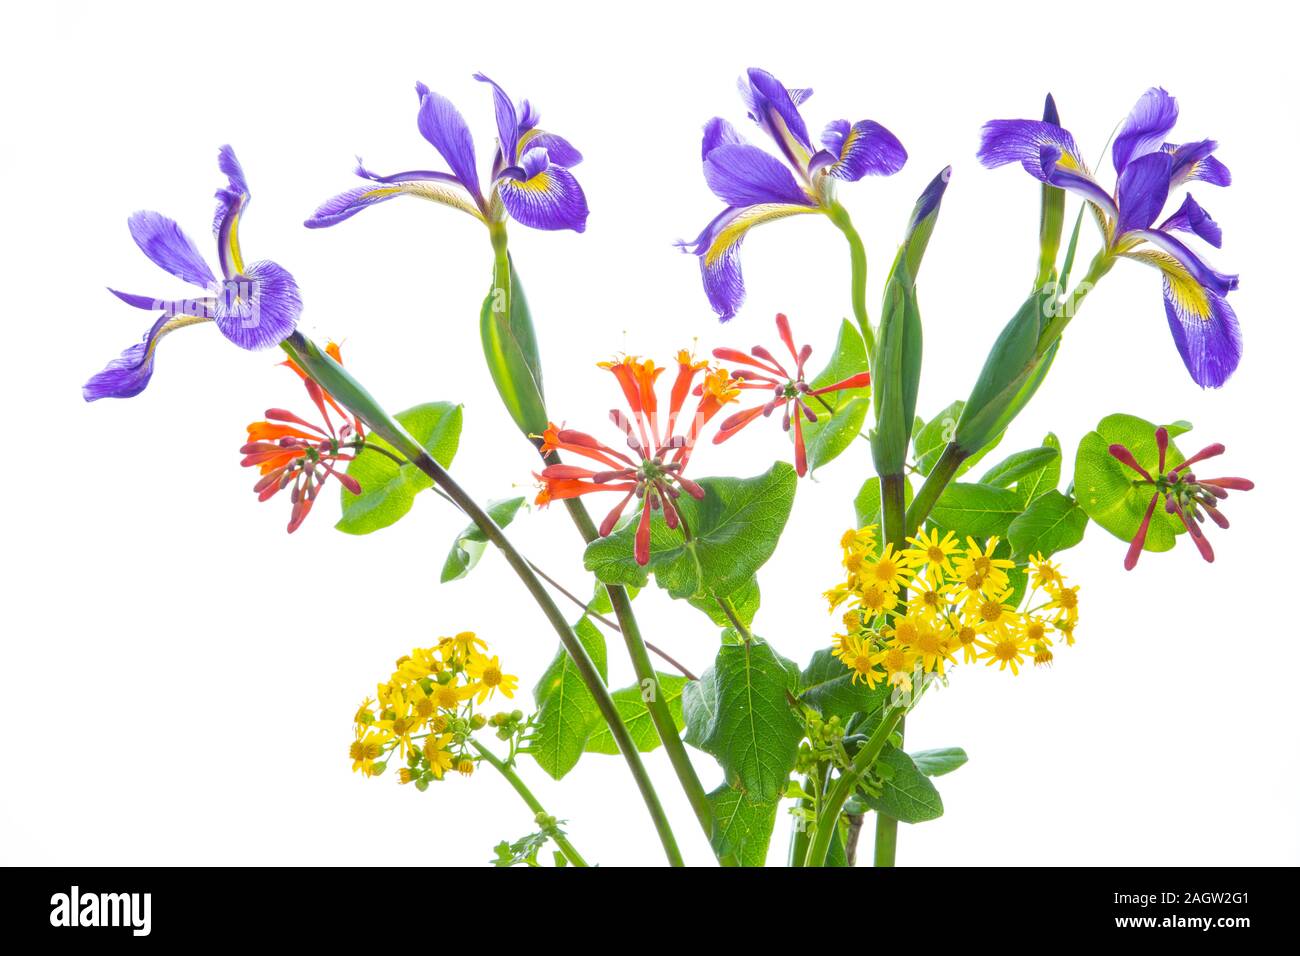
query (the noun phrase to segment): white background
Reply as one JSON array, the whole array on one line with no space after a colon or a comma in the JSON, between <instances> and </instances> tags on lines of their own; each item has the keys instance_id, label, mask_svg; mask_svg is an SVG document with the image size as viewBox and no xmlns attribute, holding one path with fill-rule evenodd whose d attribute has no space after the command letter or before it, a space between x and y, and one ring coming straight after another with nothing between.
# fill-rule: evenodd
<instances>
[{"instance_id":1,"label":"white background","mask_svg":"<svg viewBox=\"0 0 1300 956\"><path fill-rule=\"evenodd\" d=\"M110 297L104 286L164 297L184 290L138 253L124 226L128 213L146 207L177 218L207 253L217 146L234 143L255 196L241 236L248 258L273 258L294 272L305 296L304 331L343 340L347 363L393 410L432 399L464 402L466 429L454 471L481 500L528 492L535 456L506 417L481 365L476 314L489 279L490 251L481 226L453 210L401 199L324 232L300 226L320 201L350 185L354 153L381 172L439 164L415 127L416 79L453 98L472 126L484 169L494 133L489 90L470 78L484 69L586 153L578 174L593 208L586 235L512 229L512 246L537 320L553 417L599 430L617 396L594 362L622 350L668 358L677 347L774 343L771 315L782 309L822 359L848 306L848 256L840 235L818 216L764 226L744 248L749 303L727 329L712 318L693 261L672 248L718 211L699 170L698 129L713 114L745 123L734 80L750 64L817 92L804 111L815 131L831 118L875 118L903 139L911 158L901 174L841 190L870 249L872 303L917 193L945 163L955 170L920 282L927 343L920 412L928 416L967 392L985 350L1026 289L1036 258L1038 186L1016 167L987 172L974 159L979 126L990 117L1036 117L1047 88L1090 159L1147 86L1164 84L1182 104L1179 141L1215 136L1236 184L1195 190L1227 237L1210 262L1243 277L1233 300L1247 340L1241 369L1222 391L1204 393L1189 380L1167 332L1156 273L1122 262L1086 303L1044 388L1005 441L1006 452L1061 434L1069 468L1078 439L1110 411L1196 423L1182 450L1225 441L1224 471L1254 477L1259 489L1231 500L1232 531L1213 535L1219 561L1207 567L1187 542L1125 574L1122 543L1096 527L1061 561L1082 591L1081 641L1050 669L1019 677L965 666L908 721L909 747L965 746L971 763L940 782L947 814L901 833L902 864L1274 864L1298 862L1293 483L1295 70L1288 32L1243 4L1088 4L1060 22L1046 5L710 4L491 6L307 4L26 5L9 12L3 70L5 346L4 632L0 687L7 716L0 835L3 862L44 864L485 863L496 841L530 831L529 813L490 771L421 793L350 773L345 757L354 707L407 649L464 628L479 631L530 688L556 649L554 636L499 557L490 553L469 579L442 587L436 577L462 517L430 495L398 526L363 539L335 533L331 500L290 538L285 501L258 506L238 454L245 425L270 405L302 406L303 393L275 356L231 349L210 326L167 339L152 386L136 400L83 404L80 383L143 332L149 318ZM784 542L760 575L764 600L755 628L801 664L833 633L820 593L837 578L837 542L870 459L863 444L801 486ZM559 785L525 760L526 776L589 857L606 865L661 862L655 839L621 760L590 755ZM710 664L718 635L698 613L651 589L636 602L646 634L700 671ZM561 510L523 514L510 531L524 550L574 589L587 590L577 537ZM787 448L775 430L758 428L694 459L695 474L756 474ZM711 858L660 752L647 758L690 861ZM631 669L611 642L614 684L630 683ZM708 787L721 778L712 759L695 754ZM788 821L780 819L771 858L783 858Z\"/></svg>"}]
</instances>

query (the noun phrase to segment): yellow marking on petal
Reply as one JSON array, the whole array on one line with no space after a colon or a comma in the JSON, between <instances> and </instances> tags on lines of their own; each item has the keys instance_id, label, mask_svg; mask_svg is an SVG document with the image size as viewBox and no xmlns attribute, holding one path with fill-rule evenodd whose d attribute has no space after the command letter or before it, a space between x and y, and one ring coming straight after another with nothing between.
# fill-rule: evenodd
<instances>
[{"instance_id":1,"label":"yellow marking on petal","mask_svg":"<svg viewBox=\"0 0 1300 956\"><path fill-rule=\"evenodd\" d=\"M1143 249L1143 250L1124 252L1125 257L1151 265L1159 269L1168 282L1171 296L1182 313L1209 321L1212 314L1209 299L1205 290L1190 273L1183 264L1173 257L1162 251Z\"/></svg>"},{"instance_id":2,"label":"yellow marking on petal","mask_svg":"<svg viewBox=\"0 0 1300 956\"><path fill-rule=\"evenodd\" d=\"M244 274L244 266L238 238L238 231L240 214L236 211L231 217L228 246L230 259L236 273L240 275Z\"/></svg>"},{"instance_id":3,"label":"yellow marking on petal","mask_svg":"<svg viewBox=\"0 0 1300 956\"><path fill-rule=\"evenodd\" d=\"M743 239L746 233L753 227L760 224L799 214L823 212L819 207L805 206L789 204L761 204L746 208L720 230L704 253L704 264L711 267L728 251Z\"/></svg>"},{"instance_id":4,"label":"yellow marking on petal","mask_svg":"<svg viewBox=\"0 0 1300 956\"><path fill-rule=\"evenodd\" d=\"M525 181L512 180L514 187L520 190L545 194L550 192L553 184L553 180L548 171L543 170Z\"/></svg>"},{"instance_id":5,"label":"yellow marking on petal","mask_svg":"<svg viewBox=\"0 0 1300 956\"><path fill-rule=\"evenodd\" d=\"M375 188L362 194L362 199L383 198L403 193L461 210L482 222L486 221L476 206L462 194L451 188L427 182L410 182Z\"/></svg>"}]
</instances>

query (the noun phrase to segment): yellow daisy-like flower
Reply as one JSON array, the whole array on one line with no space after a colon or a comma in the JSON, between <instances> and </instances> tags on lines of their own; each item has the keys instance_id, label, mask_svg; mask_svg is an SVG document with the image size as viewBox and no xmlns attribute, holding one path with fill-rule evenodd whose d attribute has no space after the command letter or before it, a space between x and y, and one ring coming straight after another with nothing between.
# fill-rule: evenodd
<instances>
[{"instance_id":1,"label":"yellow daisy-like flower","mask_svg":"<svg viewBox=\"0 0 1300 956\"><path fill-rule=\"evenodd\" d=\"M1031 585L1035 588L1041 588L1050 590L1064 583L1064 579L1057 565L1042 556L1041 552L1032 556L1029 560L1029 566L1031 573Z\"/></svg>"},{"instance_id":2,"label":"yellow daisy-like flower","mask_svg":"<svg viewBox=\"0 0 1300 956\"><path fill-rule=\"evenodd\" d=\"M875 553L877 541L877 525L869 525L859 529L851 529L845 532L840 542L846 558L851 554L868 555Z\"/></svg>"},{"instance_id":3,"label":"yellow daisy-like flower","mask_svg":"<svg viewBox=\"0 0 1300 956\"><path fill-rule=\"evenodd\" d=\"M851 683L865 682L870 690L886 675L877 670L877 662L874 658L871 642L857 635L842 636L838 646L832 653L852 672Z\"/></svg>"},{"instance_id":4,"label":"yellow daisy-like flower","mask_svg":"<svg viewBox=\"0 0 1300 956\"><path fill-rule=\"evenodd\" d=\"M829 612L833 612L841 604L850 597L854 595L856 591L856 583L851 580L843 584L837 585L823 593L829 604Z\"/></svg>"},{"instance_id":5,"label":"yellow daisy-like flower","mask_svg":"<svg viewBox=\"0 0 1300 956\"><path fill-rule=\"evenodd\" d=\"M438 657L436 648L414 648L409 655L398 659L396 663L396 669L392 677L393 683L412 683L437 674L444 668L443 663Z\"/></svg>"},{"instance_id":6,"label":"yellow daisy-like flower","mask_svg":"<svg viewBox=\"0 0 1300 956\"><path fill-rule=\"evenodd\" d=\"M1072 624L1078 621L1078 586L1070 587L1061 586L1052 592L1053 598L1045 607L1058 611L1057 621L1065 621Z\"/></svg>"},{"instance_id":7,"label":"yellow daisy-like flower","mask_svg":"<svg viewBox=\"0 0 1300 956\"><path fill-rule=\"evenodd\" d=\"M912 689L912 676L918 656L916 652L899 645L892 645L873 655L873 663L879 664L884 668L889 686L899 687L907 691Z\"/></svg>"},{"instance_id":8,"label":"yellow daisy-like flower","mask_svg":"<svg viewBox=\"0 0 1300 956\"><path fill-rule=\"evenodd\" d=\"M936 621L947 607L947 599L943 592L931 584L920 579L914 579L912 586L913 590L908 600L908 614L915 613Z\"/></svg>"},{"instance_id":9,"label":"yellow daisy-like flower","mask_svg":"<svg viewBox=\"0 0 1300 956\"><path fill-rule=\"evenodd\" d=\"M498 656L489 657L471 652L466 667L467 673L478 685L478 704L483 704L499 689L507 698L513 698L514 692L518 684L518 679L515 675L503 674Z\"/></svg>"},{"instance_id":10,"label":"yellow daisy-like flower","mask_svg":"<svg viewBox=\"0 0 1300 956\"><path fill-rule=\"evenodd\" d=\"M467 756L461 758L456 765L457 772L463 776L468 777L472 775L475 769L475 761L471 758Z\"/></svg>"},{"instance_id":11,"label":"yellow daisy-like flower","mask_svg":"<svg viewBox=\"0 0 1300 956\"><path fill-rule=\"evenodd\" d=\"M955 575L952 559L960 547L959 543L954 532L948 530L940 540L939 529L933 529L927 534L923 529L917 536L906 538L913 547L904 550L903 555L914 568L929 568L938 576L946 576L951 577Z\"/></svg>"},{"instance_id":12,"label":"yellow daisy-like flower","mask_svg":"<svg viewBox=\"0 0 1300 956\"><path fill-rule=\"evenodd\" d=\"M974 627L968 624L962 624L952 629L955 641L964 649L963 660L967 663L974 663L978 658L978 651L976 645L978 633Z\"/></svg>"},{"instance_id":13,"label":"yellow daisy-like flower","mask_svg":"<svg viewBox=\"0 0 1300 956\"><path fill-rule=\"evenodd\" d=\"M1054 628L1058 632L1065 638L1067 646L1073 646L1075 642L1074 631L1076 625L1076 621L1065 619L1059 619L1054 622Z\"/></svg>"},{"instance_id":14,"label":"yellow daisy-like flower","mask_svg":"<svg viewBox=\"0 0 1300 956\"><path fill-rule=\"evenodd\" d=\"M893 593L908 585L912 573L900 553L894 550L893 545L887 543L876 561L869 562L864 566L863 579L868 585L875 584L885 591Z\"/></svg>"},{"instance_id":15,"label":"yellow daisy-like flower","mask_svg":"<svg viewBox=\"0 0 1300 956\"><path fill-rule=\"evenodd\" d=\"M435 684L430 695L441 710L456 711L463 701L475 695L476 691L473 687L459 685L457 678L453 678L446 683Z\"/></svg>"},{"instance_id":16,"label":"yellow daisy-like flower","mask_svg":"<svg viewBox=\"0 0 1300 956\"><path fill-rule=\"evenodd\" d=\"M356 738L350 746L349 755L353 762L352 767L353 772L360 771L366 778L374 775L374 765L382 755L385 747L392 737L391 732L374 728L363 729L358 727L356 731Z\"/></svg>"},{"instance_id":17,"label":"yellow daisy-like flower","mask_svg":"<svg viewBox=\"0 0 1300 956\"><path fill-rule=\"evenodd\" d=\"M941 676L944 672L945 662L956 663L955 659L951 654L951 642L947 633L928 622L921 622L918 627L915 637L910 646L919 656L924 671L937 671Z\"/></svg>"},{"instance_id":18,"label":"yellow daisy-like flower","mask_svg":"<svg viewBox=\"0 0 1300 956\"><path fill-rule=\"evenodd\" d=\"M1009 578L1006 572L1014 567L1014 562L1007 559L994 558L993 554L999 539L995 536L989 538L983 551L973 537L967 537L967 547L963 555L957 559L954 567L955 577L969 588L978 578L978 586L974 589L985 593L1002 592L1009 589Z\"/></svg>"},{"instance_id":19,"label":"yellow daisy-like flower","mask_svg":"<svg viewBox=\"0 0 1300 956\"><path fill-rule=\"evenodd\" d=\"M411 735L421 729L424 721L413 712L410 699L403 693L399 699L395 699L390 709L386 710L374 726L389 732L390 736L397 741L400 755L404 757L409 753L411 746Z\"/></svg>"},{"instance_id":20,"label":"yellow daisy-like flower","mask_svg":"<svg viewBox=\"0 0 1300 956\"><path fill-rule=\"evenodd\" d=\"M456 758L446 749L454 738L450 733L438 736L431 736L426 739L423 752L428 762L430 771L437 779L441 780L445 772L453 768Z\"/></svg>"},{"instance_id":21,"label":"yellow daisy-like flower","mask_svg":"<svg viewBox=\"0 0 1300 956\"><path fill-rule=\"evenodd\" d=\"M1006 631L986 641L981 640L976 642L981 649L978 659L986 659L987 667L997 663L999 670L1005 670L1009 665L1013 675L1017 675L1025 655L1030 652L1023 635L1015 632Z\"/></svg>"},{"instance_id":22,"label":"yellow daisy-like flower","mask_svg":"<svg viewBox=\"0 0 1300 956\"><path fill-rule=\"evenodd\" d=\"M897 594L877 584L873 584L857 592L857 604L864 611L873 616L893 611L898 601Z\"/></svg>"},{"instance_id":23,"label":"yellow daisy-like flower","mask_svg":"<svg viewBox=\"0 0 1300 956\"><path fill-rule=\"evenodd\" d=\"M963 610L966 622L972 624L980 633L1006 632L1017 623L1015 609L1003 602L1008 595L1005 591L993 594L983 594L968 601Z\"/></svg>"},{"instance_id":24,"label":"yellow daisy-like flower","mask_svg":"<svg viewBox=\"0 0 1300 956\"><path fill-rule=\"evenodd\" d=\"M358 708L354 716L354 722L356 725L363 726L369 725L375 721L375 715L371 709L375 702L374 698L367 697Z\"/></svg>"}]
</instances>

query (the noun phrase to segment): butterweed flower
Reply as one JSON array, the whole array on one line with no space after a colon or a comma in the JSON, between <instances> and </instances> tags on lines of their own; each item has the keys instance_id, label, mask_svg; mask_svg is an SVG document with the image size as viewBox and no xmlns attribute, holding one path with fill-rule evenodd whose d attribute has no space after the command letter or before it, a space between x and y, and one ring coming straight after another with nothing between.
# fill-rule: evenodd
<instances>
[{"instance_id":1,"label":"butterweed flower","mask_svg":"<svg viewBox=\"0 0 1300 956\"><path fill-rule=\"evenodd\" d=\"M812 405L820 404L823 413L829 415L833 412L824 402L816 402L820 396L846 389L863 388L871 383L869 372L862 372L815 390L805 380L805 365L813 350L806 344L796 350L788 318L780 313L775 318L779 335L791 357L793 371L789 371L770 351L761 346L755 346L748 354L732 348L715 348L714 356L734 365L745 366L732 372L738 389L768 391L772 394L765 403L737 412L723 421L713 439L715 444L726 441L759 416L769 417L779 408L782 412L782 427L788 432L793 427L796 471L802 478L807 472L807 457L802 421L818 422L818 413Z\"/></svg>"},{"instance_id":2,"label":"butterweed flower","mask_svg":"<svg viewBox=\"0 0 1300 956\"><path fill-rule=\"evenodd\" d=\"M146 256L162 269L205 292L201 297L166 299L109 290L129 306L161 314L139 343L132 345L83 386L83 396L87 402L107 397L128 398L143 392L153 373L155 352L162 338L176 329L213 321L225 337L243 349L260 350L277 344L293 332L302 308L298 288L292 276L278 264L264 260L245 265L239 240L239 224L251 198L245 176L231 146L219 150L219 170L228 177L228 185L216 192L218 204L213 224L222 278L217 278L193 242L174 220L155 212L138 211L127 220L132 237Z\"/></svg>"},{"instance_id":3,"label":"butterweed flower","mask_svg":"<svg viewBox=\"0 0 1300 956\"><path fill-rule=\"evenodd\" d=\"M1179 115L1176 100L1163 89L1153 88L1144 93L1120 128L1112 147L1112 161L1118 179L1113 193L1101 186L1084 161L1070 132L1055 123L1029 120L992 120L984 126L978 158L988 168L1018 162L1039 181L1076 193L1088 203L1101 230L1108 254L1132 259L1157 268L1162 273L1166 315L1175 344L1192 378L1203 387L1220 387L1237 367L1242 349L1237 317L1225 297L1238 286L1238 276L1216 272L1174 234L1191 233L1215 247L1221 246L1222 230L1189 193L1175 212L1157 224L1173 190L1194 180L1225 187L1232 181L1228 169L1213 155L1218 143L1208 139L1182 144L1166 142Z\"/></svg>"},{"instance_id":4,"label":"butterweed flower","mask_svg":"<svg viewBox=\"0 0 1300 956\"><path fill-rule=\"evenodd\" d=\"M261 476L253 488L260 501L267 501L282 490L290 489L292 509L287 531L292 534L302 524L328 478L333 477L355 496L362 490L356 479L339 470L339 465L353 460L364 444L364 429L359 418L352 417L293 361L282 363L298 375L321 417L322 425L313 424L286 409L274 408L266 410L266 420L251 423L247 428L247 442L241 448L242 466L259 468ZM339 347L331 342L325 350L336 361L343 364ZM330 408L340 417L340 424L336 427Z\"/></svg>"},{"instance_id":5,"label":"butterweed flower","mask_svg":"<svg viewBox=\"0 0 1300 956\"><path fill-rule=\"evenodd\" d=\"M1138 484L1149 485L1153 490L1147 509L1125 557L1124 565L1129 571L1134 568L1143 549L1155 509L1160 499L1164 498L1166 512L1180 518L1205 561L1214 561L1214 552L1201 527L1207 516L1221 528L1229 528L1229 522L1217 505L1227 497L1230 490L1247 491L1253 489L1254 483L1248 479L1237 477L1198 479L1189 469L1193 464L1222 454L1226 449L1220 442L1209 445L1167 472L1165 468L1169 437L1167 429L1162 426L1156 429L1155 436L1159 456L1155 477L1146 470L1127 447L1119 443L1108 446L1110 454L1139 476Z\"/></svg>"},{"instance_id":6,"label":"butterweed flower","mask_svg":"<svg viewBox=\"0 0 1300 956\"><path fill-rule=\"evenodd\" d=\"M582 156L566 139L538 128L539 115L526 99L516 105L497 83L480 73L473 78L492 86L498 135L486 196L481 187L472 135L466 122L451 101L418 82L416 88L419 104L416 126L439 153L451 171L412 170L385 175L370 172L359 159L355 174L370 182L328 199L304 224L310 228L328 227L347 219L363 209L405 194L455 208L486 224L505 222L506 214L523 225L542 230L570 229L582 233L589 212L583 191L570 170L581 162Z\"/></svg>"},{"instance_id":7,"label":"butterweed flower","mask_svg":"<svg viewBox=\"0 0 1300 956\"><path fill-rule=\"evenodd\" d=\"M748 108L750 118L775 142L782 160L745 141L728 121L716 116L705 125L701 156L707 184L727 205L692 242L679 242L677 246L699 258L706 295L722 321L731 319L744 301L745 292L738 251L749 230L757 225L800 214L829 212L835 199L835 181L855 182L867 175L890 175L902 169L908 155L896 137L881 125L869 119L850 124L847 120L833 120L822 132L819 146L813 144L799 107L811 97L812 89L787 89L769 72L752 67L739 82L741 96Z\"/></svg>"},{"instance_id":8,"label":"butterweed flower","mask_svg":"<svg viewBox=\"0 0 1300 956\"><path fill-rule=\"evenodd\" d=\"M550 465L534 475L543 483L535 502L540 505L593 492L617 492L623 496L600 523L599 535L609 536L633 496L640 500L641 513L635 537L634 552L636 561L644 565L649 561L651 515L661 510L670 529L684 527L675 503L683 491L696 499L704 497L704 488L682 476L702 427L727 403L735 400L736 391L725 371L709 370L706 362L695 362L684 349L679 354L666 417L660 414L655 382L666 369L631 356L599 365L614 374L633 417L615 408L609 417L623 433L630 455L606 445L589 434L551 424L542 436L542 455L560 451L575 453L602 466L598 469L562 464ZM680 418L686 399L693 391L700 399L689 426L681 430ZM694 378L704 371L704 381L693 390Z\"/></svg>"}]
</instances>

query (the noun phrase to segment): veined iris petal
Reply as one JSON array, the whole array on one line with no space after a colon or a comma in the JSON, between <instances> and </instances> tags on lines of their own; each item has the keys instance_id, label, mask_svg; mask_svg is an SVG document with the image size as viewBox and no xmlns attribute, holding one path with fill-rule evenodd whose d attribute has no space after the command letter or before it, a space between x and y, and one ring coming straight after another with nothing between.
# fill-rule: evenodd
<instances>
[{"instance_id":1,"label":"veined iris petal","mask_svg":"<svg viewBox=\"0 0 1300 956\"><path fill-rule=\"evenodd\" d=\"M1222 230L1206 211L1188 193L1179 209L1159 226L1160 231L1180 231L1191 232L1217 248L1222 246Z\"/></svg>"},{"instance_id":2,"label":"veined iris petal","mask_svg":"<svg viewBox=\"0 0 1300 956\"><path fill-rule=\"evenodd\" d=\"M813 201L800 186L789 169L773 156L753 145L721 145L709 152L704 162L705 178L713 192L727 204L739 206L770 203L803 204L811 205Z\"/></svg>"},{"instance_id":3,"label":"veined iris petal","mask_svg":"<svg viewBox=\"0 0 1300 956\"><path fill-rule=\"evenodd\" d=\"M422 83L417 83L417 91L420 101L417 123L420 132L435 148L448 164L455 176L481 206L481 194L476 166L473 138L463 117L449 99L431 90Z\"/></svg>"},{"instance_id":4,"label":"veined iris petal","mask_svg":"<svg viewBox=\"0 0 1300 956\"><path fill-rule=\"evenodd\" d=\"M1153 87L1144 93L1126 119L1114 142L1112 149L1112 160L1117 174L1122 174L1131 162L1150 153L1160 150L1165 139L1176 123L1178 116L1178 107L1175 98L1161 88Z\"/></svg>"},{"instance_id":5,"label":"veined iris petal","mask_svg":"<svg viewBox=\"0 0 1300 956\"><path fill-rule=\"evenodd\" d=\"M513 219L528 227L544 230L572 229L577 232L584 232L588 211L585 195L571 172L563 167L551 165L544 149L528 149L521 161L521 165L503 175L498 186L502 202Z\"/></svg>"},{"instance_id":6,"label":"veined iris petal","mask_svg":"<svg viewBox=\"0 0 1300 956\"><path fill-rule=\"evenodd\" d=\"M1172 161L1167 153L1153 152L1132 160L1120 175L1117 187L1117 201L1119 212L1116 229L1117 238L1133 230L1148 228L1164 208L1168 195Z\"/></svg>"},{"instance_id":7,"label":"veined iris petal","mask_svg":"<svg viewBox=\"0 0 1300 956\"><path fill-rule=\"evenodd\" d=\"M845 181L857 181L867 175L891 175L902 169L907 159L907 153L899 140L886 128L871 120L860 121L851 125L844 119L830 123L822 135L822 143L837 160L826 168L827 174Z\"/></svg>"}]
</instances>

